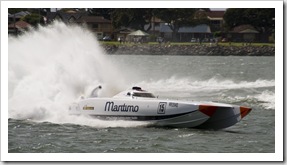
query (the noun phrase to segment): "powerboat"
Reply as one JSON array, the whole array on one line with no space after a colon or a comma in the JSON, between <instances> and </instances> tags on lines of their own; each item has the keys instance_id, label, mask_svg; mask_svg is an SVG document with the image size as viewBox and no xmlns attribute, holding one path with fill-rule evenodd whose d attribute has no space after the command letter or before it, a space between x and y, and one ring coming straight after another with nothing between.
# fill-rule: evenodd
<instances>
[{"instance_id":1,"label":"powerboat","mask_svg":"<svg viewBox=\"0 0 287 165\"><path fill-rule=\"evenodd\" d=\"M235 105L213 102L184 101L164 99L160 99L149 92L144 90L140 87L133 87L118 94L110 98L98 97L97 93L103 87L99 86L92 91L90 96L86 98L82 97L76 102L73 103L69 108L69 114L76 115L86 115L95 117L100 119L113 120L147 121L152 126L189 128L218 129L226 128L232 126L244 118L251 110L251 108Z\"/></svg>"}]
</instances>

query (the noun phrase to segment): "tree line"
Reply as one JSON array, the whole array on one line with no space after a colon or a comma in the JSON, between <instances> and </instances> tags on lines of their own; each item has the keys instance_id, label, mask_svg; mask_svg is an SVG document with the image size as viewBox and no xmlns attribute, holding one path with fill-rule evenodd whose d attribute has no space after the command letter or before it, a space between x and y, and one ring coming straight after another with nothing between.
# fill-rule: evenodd
<instances>
[{"instance_id":1,"label":"tree line","mask_svg":"<svg viewBox=\"0 0 287 165\"><path fill-rule=\"evenodd\" d=\"M155 18L159 18L169 26L173 33L173 37L176 34L180 27L187 26L195 26L201 24L209 24L206 12L210 12L210 8L201 8L203 9L195 8L85 8L87 9L79 8L73 8L73 10L84 11L88 12L88 15L95 16L102 16L106 19L111 20L114 28L117 29L121 27L127 27L135 29L139 29L145 31L149 31L151 28L151 24L148 24ZM225 11L224 17L224 27L225 31L228 31L235 27L240 25L244 25L248 24L253 26L259 33L270 33L274 31L275 25L275 8L230 8ZM38 22L42 23L41 17L46 15L46 13L52 11L48 8L42 8L40 9L25 9L33 13L24 17L23 20L35 26ZM17 9L9 8L8 11L11 14L21 11L26 10L24 9ZM72 9L62 8L63 11ZM150 25L145 29L145 25Z\"/></svg>"}]
</instances>

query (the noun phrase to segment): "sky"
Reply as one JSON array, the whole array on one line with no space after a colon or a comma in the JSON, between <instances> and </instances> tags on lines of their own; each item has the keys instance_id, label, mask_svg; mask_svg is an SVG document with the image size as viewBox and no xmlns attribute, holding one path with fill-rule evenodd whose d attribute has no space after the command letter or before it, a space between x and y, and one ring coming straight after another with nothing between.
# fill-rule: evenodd
<instances>
[{"instance_id":1,"label":"sky","mask_svg":"<svg viewBox=\"0 0 287 165\"><path fill-rule=\"evenodd\" d=\"M210 8L211 11L224 11L228 8Z\"/></svg>"}]
</instances>

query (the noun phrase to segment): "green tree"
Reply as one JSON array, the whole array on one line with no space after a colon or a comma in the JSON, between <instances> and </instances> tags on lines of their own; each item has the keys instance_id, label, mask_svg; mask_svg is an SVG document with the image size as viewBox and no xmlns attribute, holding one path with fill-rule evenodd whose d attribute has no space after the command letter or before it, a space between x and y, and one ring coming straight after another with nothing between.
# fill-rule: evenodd
<instances>
[{"instance_id":1,"label":"green tree","mask_svg":"<svg viewBox=\"0 0 287 165\"><path fill-rule=\"evenodd\" d=\"M153 17L157 17L166 22L170 26L171 30L172 28L174 39L180 27L185 26L193 26L204 23L209 24L206 15L206 11L209 11L209 9L194 9L190 8L186 9L178 8L174 9L154 8L102 8L104 9L98 8L88 8L87 10L90 15L101 16L107 19L112 20L112 23L115 28L126 27L148 31L152 28L150 23ZM145 28L146 25L150 25L146 29Z\"/></svg>"},{"instance_id":2,"label":"green tree","mask_svg":"<svg viewBox=\"0 0 287 165\"><path fill-rule=\"evenodd\" d=\"M111 13L112 13L114 9L110 8L88 8L87 10L89 14L89 15L94 16L102 16L106 19L111 20Z\"/></svg>"},{"instance_id":3,"label":"green tree","mask_svg":"<svg viewBox=\"0 0 287 165\"><path fill-rule=\"evenodd\" d=\"M24 8L8 8L8 13L13 14L23 11L26 11L28 9Z\"/></svg>"},{"instance_id":4,"label":"green tree","mask_svg":"<svg viewBox=\"0 0 287 165\"><path fill-rule=\"evenodd\" d=\"M237 26L245 24L249 24L253 26L257 31L262 32L268 32L272 31L274 27L275 9L273 8L259 8L253 9L247 8L249 9L245 9L239 8L241 9L236 9L232 8L234 9L227 9L224 15L224 19L226 24L229 29L233 28Z\"/></svg>"},{"instance_id":5,"label":"green tree","mask_svg":"<svg viewBox=\"0 0 287 165\"><path fill-rule=\"evenodd\" d=\"M241 9L229 8L231 9L227 9L224 15L224 19L226 27L230 30L231 29L237 26L244 24L246 20L245 15L243 15L243 14L245 10L246 9L243 9L239 8Z\"/></svg>"},{"instance_id":6,"label":"green tree","mask_svg":"<svg viewBox=\"0 0 287 165\"><path fill-rule=\"evenodd\" d=\"M43 24L44 22L43 16L42 16L38 14L32 13L33 14L26 15L26 16L22 18L22 20L32 25L33 26L37 26L39 24Z\"/></svg>"},{"instance_id":7,"label":"green tree","mask_svg":"<svg viewBox=\"0 0 287 165\"><path fill-rule=\"evenodd\" d=\"M111 12L111 19L115 28L119 28L123 26L126 27L128 27L136 29L145 30L144 27L147 23L148 24L151 19L152 15L152 9L140 8L132 8L128 9L116 8L118 9L113 9Z\"/></svg>"},{"instance_id":8,"label":"green tree","mask_svg":"<svg viewBox=\"0 0 287 165\"><path fill-rule=\"evenodd\" d=\"M23 11L27 11L31 13L43 15L47 15L47 12L50 12L51 9L49 8L9 8L8 11L8 13L13 14L18 13Z\"/></svg>"},{"instance_id":9,"label":"green tree","mask_svg":"<svg viewBox=\"0 0 287 165\"><path fill-rule=\"evenodd\" d=\"M115 28L120 28L122 26L128 26L130 22L131 18L130 20L131 15L130 17L128 10L127 12L128 9L124 9L121 8L117 9L112 10L111 15L112 23Z\"/></svg>"},{"instance_id":10,"label":"green tree","mask_svg":"<svg viewBox=\"0 0 287 165\"><path fill-rule=\"evenodd\" d=\"M227 9L224 15L225 24L229 30L237 26L247 24L251 25L260 33L261 33L262 38L260 39L263 41L267 41L268 39L268 34L269 34L274 30L275 26L275 21L274 23L275 17L275 9L273 8L245 8L247 9L242 8L236 9L237 8L233 8L231 9Z\"/></svg>"},{"instance_id":11,"label":"green tree","mask_svg":"<svg viewBox=\"0 0 287 165\"><path fill-rule=\"evenodd\" d=\"M275 26L274 22L275 14L275 9L273 8L260 8L262 9L255 8L257 9L246 9L245 14L248 19L249 23L250 24L258 31L261 33L271 33Z\"/></svg>"}]
</instances>

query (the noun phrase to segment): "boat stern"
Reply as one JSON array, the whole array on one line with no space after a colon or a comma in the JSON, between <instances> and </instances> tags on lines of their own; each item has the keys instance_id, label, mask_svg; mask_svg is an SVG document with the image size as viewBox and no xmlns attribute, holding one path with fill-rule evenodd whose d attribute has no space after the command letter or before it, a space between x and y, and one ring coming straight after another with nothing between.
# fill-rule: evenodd
<instances>
[{"instance_id":1,"label":"boat stern","mask_svg":"<svg viewBox=\"0 0 287 165\"><path fill-rule=\"evenodd\" d=\"M248 107L240 106L235 106L231 105L227 106L222 106L214 104L215 105L210 104L204 105L206 104L202 105L199 105L199 111L210 117L207 121L202 124L198 126L198 128L211 129L223 129L234 125L237 123L250 113L252 109Z\"/></svg>"}]
</instances>

